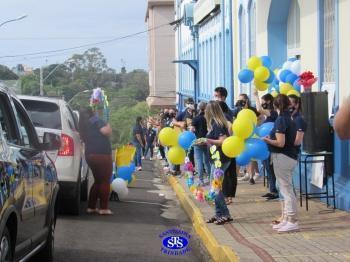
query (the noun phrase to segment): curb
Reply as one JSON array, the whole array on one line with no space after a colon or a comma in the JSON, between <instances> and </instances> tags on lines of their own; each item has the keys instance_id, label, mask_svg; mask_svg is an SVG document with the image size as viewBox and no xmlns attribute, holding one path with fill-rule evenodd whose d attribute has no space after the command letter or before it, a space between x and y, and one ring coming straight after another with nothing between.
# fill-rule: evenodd
<instances>
[{"instance_id":1,"label":"curb","mask_svg":"<svg viewBox=\"0 0 350 262\"><path fill-rule=\"evenodd\" d=\"M185 210L187 214L191 220L195 231L202 241L214 261L226 262L235 262L240 260L237 255L229 246L219 245L215 237L209 229L204 221L201 213L199 209L190 198L176 178L172 176L168 176L168 181L171 186L176 194L181 204Z\"/></svg>"}]
</instances>

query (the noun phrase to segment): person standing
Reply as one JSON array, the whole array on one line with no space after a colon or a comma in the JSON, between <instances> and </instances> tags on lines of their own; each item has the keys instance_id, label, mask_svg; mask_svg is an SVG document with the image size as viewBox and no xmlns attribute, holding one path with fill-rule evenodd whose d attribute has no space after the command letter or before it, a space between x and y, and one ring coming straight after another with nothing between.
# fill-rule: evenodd
<instances>
[{"instance_id":1,"label":"person standing","mask_svg":"<svg viewBox=\"0 0 350 262\"><path fill-rule=\"evenodd\" d=\"M234 118L237 118L238 113L243 109L249 109L255 112L256 116L259 117L259 114L255 107L252 106L249 98L247 94L240 94L236 103L236 104L235 108L233 112ZM254 185L256 180L260 177L257 161L252 161L249 163L248 170L248 174L247 174L240 180L244 181L248 181L249 180L250 185Z\"/></svg>"},{"instance_id":2,"label":"person standing","mask_svg":"<svg viewBox=\"0 0 350 262\"><path fill-rule=\"evenodd\" d=\"M344 101L337 113L336 113L334 121L334 127L335 131L339 138L343 140L348 139L350 139L350 96L348 96Z\"/></svg>"},{"instance_id":3,"label":"person standing","mask_svg":"<svg viewBox=\"0 0 350 262\"><path fill-rule=\"evenodd\" d=\"M141 171L142 169L142 150L145 146L144 141L144 137L142 125L141 126L142 120L142 116L141 118L140 116L136 118L136 123L134 127L133 126L133 130L132 134L133 138L132 142L135 147L136 147L136 151L134 159L136 168L137 168L137 171Z\"/></svg>"},{"instance_id":4,"label":"person standing","mask_svg":"<svg viewBox=\"0 0 350 262\"><path fill-rule=\"evenodd\" d=\"M199 185L203 186L204 184L204 167L207 174L210 175L210 159L209 152L206 145L195 145L194 148L194 155L195 167L199 177ZM204 102L200 102L198 106L199 112L199 114L193 118L192 125L193 126L189 129L195 133L197 139L201 138L205 138L207 134L207 125L205 117L205 113L206 103Z\"/></svg>"},{"instance_id":5,"label":"person standing","mask_svg":"<svg viewBox=\"0 0 350 262\"><path fill-rule=\"evenodd\" d=\"M111 144L109 138L112 134L112 130L109 124L105 122L94 113L90 107L88 108L84 108L80 110L79 128L81 137L85 144L85 150L86 160L94 176L94 182L90 190L87 213L98 213L101 215L110 215L114 213L108 208L110 188L110 179L112 175L112 153ZM100 209L97 208L97 204L98 198L100 201Z\"/></svg>"},{"instance_id":6,"label":"person standing","mask_svg":"<svg viewBox=\"0 0 350 262\"><path fill-rule=\"evenodd\" d=\"M150 152L150 160L153 160L153 153L156 141L156 137L157 133L154 129L151 123L147 123L147 128L145 132L145 137L146 144L144 156L146 159L148 152L149 150Z\"/></svg>"},{"instance_id":7,"label":"person standing","mask_svg":"<svg viewBox=\"0 0 350 262\"><path fill-rule=\"evenodd\" d=\"M284 200L283 218L278 224L273 226L273 229L279 232L287 232L299 230L297 215L297 200L294 191L292 179L293 175L293 171L297 164L298 155L298 151L295 145L295 141L297 133L297 129L295 124L291 118L291 114L289 112L289 108L290 102L287 96L280 94L274 99L274 106L279 115L275 122L273 130L271 132L270 136L262 139L269 145L274 171L279 188Z\"/></svg>"},{"instance_id":8,"label":"person standing","mask_svg":"<svg viewBox=\"0 0 350 262\"><path fill-rule=\"evenodd\" d=\"M220 168L224 173L230 164L230 160L222 153L221 147L224 140L229 136L228 125L227 121L224 115L218 102L216 101L210 101L207 106L205 110L205 116L207 124L208 129L207 138L206 142L208 146L208 150L211 146L215 145L220 154L221 167ZM231 216L226 204L223 193L221 188L217 193L215 197L215 216L214 216L205 222L210 223L214 223L218 225L222 225L228 222L232 221ZM211 162L211 182L214 175L215 165L212 159Z\"/></svg>"},{"instance_id":9,"label":"person standing","mask_svg":"<svg viewBox=\"0 0 350 262\"><path fill-rule=\"evenodd\" d=\"M270 122L274 123L278 116L278 114L274 109L273 103L274 99L272 95L268 93L268 94L263 95L261 98L261 102L260 102L257 89L254 93L257 109L257 110L260 114L260 119L262 123L262 124ZM269 192L263 195L262 196L262 197L266 197L267 200L271 200L276 199L279 197L278 192L276 185L276 178L273 170L273 166L271 163L271 158L269 157L268 159L263 161L263 165L266 171L268 180L269 182Z\"/></svg>"}]
</instances>

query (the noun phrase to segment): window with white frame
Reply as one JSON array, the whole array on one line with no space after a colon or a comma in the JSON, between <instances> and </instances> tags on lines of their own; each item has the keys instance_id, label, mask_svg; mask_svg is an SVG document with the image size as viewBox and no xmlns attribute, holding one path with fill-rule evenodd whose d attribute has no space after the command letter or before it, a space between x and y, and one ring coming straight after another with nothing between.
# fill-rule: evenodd
<instances>
[{"instance_id":1,"label":"window with white frame","mask_svg":"<svg viewBox=\"0 0 350 262\"><path fill-rule=\"evenodd\" d=\"M249 34L250 52L250 56L252 56L256 55L256 6L255 2L252 1L249 8Z\"/></svg>"},{"instance_id":2,"label":"window with white frame","mask_svg":"<svg viewBox=\"0 0 350 262\"><path fill-rule=\"evenodd\" d=\"M335 13L335 8L336 0L324 0L324 15L323 19L324 19L323 23L324 29L323 35L324 45L323 51L324 61L323 82L330 83L334 83L336 79L335 74L336 52L335 40L336 38L335 32L336 28Z\"/></svg>"},{"instance_id":3,"label":"window with white frame","mask_svg":"<svg viewBox=\"0 0 350 262\"><path fill-rule=\"evenodd\" d=\"M290 57L294 57L300 55L300 7L298 1L299 0L292 0L290 6L288 18L287 31L287 56Z\"/></svg>"}]
</instances>

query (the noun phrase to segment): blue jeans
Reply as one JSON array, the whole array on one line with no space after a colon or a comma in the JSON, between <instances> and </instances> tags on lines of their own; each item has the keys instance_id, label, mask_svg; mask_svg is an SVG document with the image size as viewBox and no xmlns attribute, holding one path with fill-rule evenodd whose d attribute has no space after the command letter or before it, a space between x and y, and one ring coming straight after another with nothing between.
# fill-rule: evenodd
<instances>
[{"instance_id":1,"label":"blue jeans","mask_svg":"<svg viewBox=\"0 0 350 262\"><path fill-rule=\"evenodd\" d=\"M270 193L278 193L276 186L276 178L274 172L273 167L270 163L270 158L267 158L269 159L263 161L263 164L267 174L267 178L269 183L269 189Z\"/></svg>"},{"instance_id":2,"label":"blue jeans","mask_svg":"<svg viewBox=\"0 0 350 262\"><path fill-rule=\"evenodd\" d=\"M222 190L220 190L216 196L215 199L215 213L216 217L230 217L230 214L226 204L224 196ZM230 163L230 161L229 161L225 163L222 163L222 165L221 169L225 172L228 167L229 167ZM214 164L211 164L211 178L213 178L214 171L215 167Z\"/></svg>"},{"instance_id":3,"label":"blue jeans","mask_svg":"<svg viewBox=\"0 0 350 262\"><path fill-rule=\"evenodd\" d=\"M209 176L211 173L210 160L209 153L207 147L208 146L200 146L196 145L195 147L194 145L194 155L195 167L197 172L199 176L199 180L202 182L203 182L203 178L204 166L207 173Z\"/></svg>"},{"instance_id":4,"label":"blue jeans","mask_svg":"<svg viewBox=\"0 0 350 262\"><path fill-rule=\"evenodd\" d=\"M135 143L135 141L133 144L136 148L136 152L134 158L135 166L137 167L141 167L142 165L141 159L142 155L142 147L139 143Z\"/></svg>"},{"instance_id":5,"label":"blue jeans","mask_svg":"<svg viewBox=\"0 0 350 262\"><path fill-rule=\"evenodd\" d=\"M148 144L147 142L144 154L145 159L147 156L149 150L150 152L150 157L153 158L153 153L154 147L153 143Z\"/></svg>"}]
</instances>

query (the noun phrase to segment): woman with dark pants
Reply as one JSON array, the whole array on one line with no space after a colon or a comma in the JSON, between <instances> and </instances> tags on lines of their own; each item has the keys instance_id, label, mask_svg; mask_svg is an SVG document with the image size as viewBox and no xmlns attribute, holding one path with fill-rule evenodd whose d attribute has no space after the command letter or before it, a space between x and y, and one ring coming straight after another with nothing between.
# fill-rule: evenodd
<instances>
[{"instance_id":1,"label":"woman with dark pants","mask_svg":"<svg viewBox=\"0 0 350 262\"><path fill-rule=\"evenodd\" d=\"M218 102L214 101L210 101L207 106L205 110L205 116L207 123L208 132L206 141L209 150L212 145L215 145L220 153L221 157L221 166L220 168L224 173L230 164L230 160L223 155L221 147L223 142L225 138L229 136L228 128L228 124L223 112ZM221 189L216 193L215 200L215 216L206 221L209 223L214 223L218 225L222 225L233 220L228 209ZM215 170L215 166L213 161L211 161L211 182L213 178Z\"/></svg>"},{"instance_id":2,"label":"woman with dark pants","mask_svg":"<svg viewBox=\"0 0 350 262\"><path fill-rule=\"evenodd\" d=\"M298 151L295 145L295 141L297 133L296 125L291 118L291 114L289 112L289 108L290 102L287 96L283 95L278 95L274 101L274 106L279 115L275 122L274 128L271 132L270 136L262 139L269 145L274 171L279 188L284 200L283 220L277 225L273 225L273 229L281 233L299 230L297 215L297 201L292 182L293 172L297 164L298 155Z\"/></svg>"},{"instance_id":3,"label":"woman with dark pants","mask_svg":"<svg viewBox=\"0 0 350 262\"><path fill-rule=\"evenodd\" d=\"M109 215L113 214L111 210L108 207L110 188L110 180L112 173L112 154L111 144L109 138L112 132L110 125L106 123L96 115L94 113L91 108L85 108L80 111L80 116L79 125L81 137L85 144L85 153L87 162L94 176L94 183L90 190L87 213L98 213L101 215ZM100 209L97 208L97 200L100 199Z\"/></svg>"},{"instance_id":4,"label":"woman with dark pants","mask_svg":"<svg viewBox=\"0 0 350 262\"><path fill-rule=\"evenodd\" d=\"M259 91L255 90L254 94L256 102L256 106L257 110L260 114L259 117L260 121L262 124L270 122L274 123L278 116L278 114L274 109L273 103L274 99L272 95L268 93L269 94L266 94L261 97L261 102L259 99L258 92ZM274 173L273 166L271 162L271 158L269 157L268 159L263 161L263 165L266 171L269 184L269 192L263 195L262 197L266 197L268 201L269 200L270 200L278 198L278 191L276 187L276 178Z\"/></svg>"},{"instance_id":5,"label":"woman with dark pants","mask_svg":"<svg viewBox=\"0 0 350 262\"><path fill-rule=\"evenodd\" d=\"M237 184L237 172L236 159L234 158L230 160L230 164L228 168L226 170L224 174L223 186L222 190L225 197L225 201L227 205L231 204L232 202L232 198L234 198L236 194ZM228 123L229 129L230 132L232 124L233 119L232 115L233 115L232 111L231 111L226 103L222 101L219 102L219 103L222 110Z\"/></svg>"}]
</instances>

